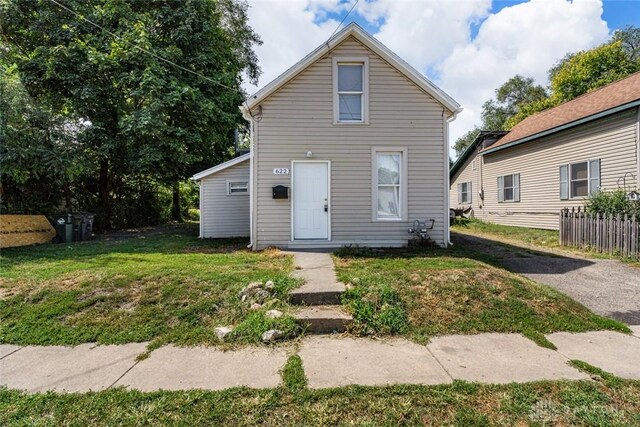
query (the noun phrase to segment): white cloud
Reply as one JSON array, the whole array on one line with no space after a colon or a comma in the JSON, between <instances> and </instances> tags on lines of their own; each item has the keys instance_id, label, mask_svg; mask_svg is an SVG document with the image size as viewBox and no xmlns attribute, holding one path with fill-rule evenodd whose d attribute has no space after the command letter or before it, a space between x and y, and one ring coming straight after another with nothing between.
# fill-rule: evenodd
<instances>
[{"instance_id":1,"label":"white cloud","mask_svg":"<svg viewBox=\"0 0 640 427\"><path fill-rule=\"evenodd\" d=\"M452 125L451 134L452 141L479 123L482 103L494 96L494 90L515 74L533 77L540 84L547 84L547 70L567 53L587 49L605 41L610 33L606 23L602 18L602 2L598 0L531 0L531 1L505 8L489 17L483 22L475 39L466 45L457 47L438 67L440 74L439 85L462 104L465 110Z\"/></svg>"},{"instance_id":2,"label":"white cloud","mask_svg":"<svg viewBox=\"0 0 640 427\"><path fill-rule=\"evenodd\" d=\"M426 71L429 67L443 59L457 46L469 42L472 23L488 15L492 0L456 0L452 1L432 0L375 0L360 3L356 9L364 18L371 22L382 22L379 31L375 34L377 38L401 57L419 70Z\"/></svg>"},{"instance_id":3,"label":"white cloud","mask_svg":"<svg viewBox=\"0 0 640 427\"><path fill-rule=\"evenodd\" d=\"M267 0L251 0L248 14L250 26L262 37L263 44L255 49L263 72L257 87L248 84L244 85L245 90L250 94L267 84L302 58L322 43L327 40L338 24L334 19L326 19L318 23L328 11L337 11L344 7L338 0L299 0L295 1Z\"/></svg>"}]
</instances>

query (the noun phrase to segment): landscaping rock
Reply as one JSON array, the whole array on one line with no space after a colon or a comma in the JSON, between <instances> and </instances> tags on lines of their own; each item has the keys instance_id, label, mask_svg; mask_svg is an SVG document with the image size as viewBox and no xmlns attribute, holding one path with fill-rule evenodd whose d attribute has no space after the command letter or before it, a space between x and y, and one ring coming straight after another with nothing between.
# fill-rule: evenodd
<instances>
[{"instance_id":1,"label":"landscaping rock","mask_svg":"<svg viewBox=\"0 0 640 427\"><path fill-rule=\"evenodd\" d=\"M250 307L250 309L255 311L261 309L262 307L262 305L258 303L252 303Z\"/></svg>"},{"instance_id":2,"label":"landscaping rock","mask_svg":"<svg viewBox=\"0 0 640 427\"><path fill-rule=\"evenodd\" d=\"M255 302L257 302L261 304L265 302L271 295L267 290L263 289L257 289L253 295L252 298Z\"/></svg>"},{"instance_id":3,"label":"landscaping rock","mask_svg":"<svg viewBox=\"0 0 640 427\"><path fill-rule=\"evenodd\" d=\"M264 288L268 290L273 290L275 287L274 282L270 280L266 282Z\"/></svg>"},{"instance_id":4,"label":"landscaping rock","mask_svg":"<svg viewBox=\"0 0 640 427\"><path fill-rule=\"evenodd\" d=\"M266 343L268 343L273 342L280 338L284 335L282 331L273 329L275 330L270 330L262 334L262 341Z\"/></svg>"},{"instance_id":5,"label":"landscaping rock","mask_svg":"<svg viewBox=\"0 0 640 427\"><path fill-rule=\"evenodd\" d=\"M267 317L272 319L279 318L283 316L283 312L279 310L269 310L265 313Z\"/></svg>"},{"instance_id":6,"label":"landscaping rock","mask_svg":"<svg viewBox=\"0 0 640 427\"><path fill-rule=\"evenodd\" d=\"M233 327L216 327L214 331L217 337L220 341L224 341L227 336L233 331Z\"/></svg>"}]
</instances>

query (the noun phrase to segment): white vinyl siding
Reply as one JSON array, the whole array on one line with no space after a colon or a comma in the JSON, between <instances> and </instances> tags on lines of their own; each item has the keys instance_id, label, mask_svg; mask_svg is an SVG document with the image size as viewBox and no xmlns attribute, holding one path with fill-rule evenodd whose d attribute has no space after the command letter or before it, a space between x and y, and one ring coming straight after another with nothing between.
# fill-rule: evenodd
<instances>
[{"instance_id":1,"label":"white vinyl siding","mask_svg":"<svg viewBox=\"0 0 640 427\"><path fill-rule=\"evenodd\" d=\"M499 203L508 202L520 202L520 174L511 174L497 177L497 200Z\"/></svg>"},{"instance_id":2,"label":"white vinyl siding","mask_svg":"<svg viewBox=\"0 0 640 427\"><path fill-rule=\"evenodd\" d=\"M472 204L472 182L458 183L458 204Z\"/></svg>"},{"instance_id":3,"label":"white vinyl siding","mask_svg":"<svg viewBox=\"0 0 640 427\"><path fill-rule=\"evenodd\" d=\"M273 168L290 167L291 160L304 160L308 151L312 151L314 160L331 160L331 245L359 244L365 246L404 246L411 236L406 232L414 220L435 219L435 225L428 235L438 244L445 245L446 172L445 163L445 119L442 106L378 56L351 37L346 40L262 102L262 115L254 130L256 141L254 149L256 182L256 247L278 246L287 248L291 243L291 203L288 199L273 200L272 187L276 185L291 186L291 175L273 175ZM372 147L385 147L399 152L406 147L407 195L406 221L375 221L372 217ZM333 61L335 57L367 57L369 66L369 125L334 125L332 81Z\"/></svg>"},{"instance_id":4,"label":"white vinyl siding","mask_svg":"<svg viewBox=\"0 0 640 427\"><path fill-rule=\"evenodd\" d=\"M469 204L464 208L473 207L474 214L481 212L483 201L479 195L482 190L482 186L480 182L480 178L482 174L483 162L482 156L478 156L476 151L468 158L454 176L451 177L450 188L450 208L460 207L462 203L460 200L460 184L466 182L470 183L470 188L469 195L470 195Z\"/></svg>"},{"instance_id":5,"label":"white vinyl siding","mask_svg":"<svg viewBox=\"0 0 640 427\"><path fill-rule=\"evenodd\" d=\"M201 237L208 238L249 237L249 227L250 222L249 215L249 197L237 197L248 193L229 194L231 184L248 183L249 179L249 159L203 178L199 183L201 187L200 213L201 229Z\"/></svg>"},{"instance_id":6,"label":"white vinyl siding","mask_svg":"<svg viewBox=\"0 0 640 427\"><path fill-rule=\"evenodd\" d=\"M584 198L570 198L568 181L570 177L568 169L563 174L561 166L593 159L599 159L598 165L592 164L593 169L599 169L599 187L603 190L612 190L620 187L626 175L626 185L630 188L634 188L639 184L636 175L638 166L637 109L630 109L586 124L516 146L482 156L483 161L481 168L485 192L485 201L483 209L474 209L476 218L505 225L551 229L557 229L559 222L558 216L561 208L584 207ZM504 175L505 171L518 171L521 175L520 204L497 203L496 184L497 177ZM594 172L591 188L598 188Z\"/></svg>"}]
</instances>

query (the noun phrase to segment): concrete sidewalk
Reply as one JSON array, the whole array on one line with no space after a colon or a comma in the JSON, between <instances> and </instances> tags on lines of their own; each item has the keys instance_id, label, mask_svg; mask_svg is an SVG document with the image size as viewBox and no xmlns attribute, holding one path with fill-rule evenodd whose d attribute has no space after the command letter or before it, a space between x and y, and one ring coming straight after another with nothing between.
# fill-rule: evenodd
<instances>
[{"instance_id":1,"label":"concrete sidewalk","mask_svg":"<svg viewBox=\"0 0 640 427\"><path fill-rule=\"evenodd\" d=\"M604 331L573 334L557 333L546 336L559 348L555 351L540 347L520 334L487 334L434 337L426 347L401 338L375 339L332 336L313 336L302 339L298 349L291 344L269 347L248 347L231 351L223 351L213 347L184 347L166 346L156 350L145 360L137 361L136 356L145 350L145 343L100 346L85 344L74 347L51 346L47 347L0 345L0 385L31 392L47 391L70 392L98 391L114 387L123 387L145 391L202 389L219 390L233 387L272 388L282 383L281 372L289 356L297 353L301 357L310 388L338 387L352 384L371 385L406 384L445 384L457 379L487 383L525 382L543 380L588 380L589 376L567 364L568 360L579 359L623 378L640 380L640 331L635 327L633 335Z\"/></svg>"}]
</instances>

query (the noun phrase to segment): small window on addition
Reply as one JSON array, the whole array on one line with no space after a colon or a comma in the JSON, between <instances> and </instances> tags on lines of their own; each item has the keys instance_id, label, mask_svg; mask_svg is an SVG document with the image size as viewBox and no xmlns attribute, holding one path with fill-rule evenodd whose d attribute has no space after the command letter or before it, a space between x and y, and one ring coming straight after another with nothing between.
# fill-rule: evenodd
<instances>
[{"instance_id":1,"label":"small window on addition","mask_svg":"<svg viewBox=\"0 0 640 427\"><path fill-rule=\"evenodd\" d=\"M228 182L228 195L233 195L248 194L248 182Z\"/></svg>"}]
</instances>

